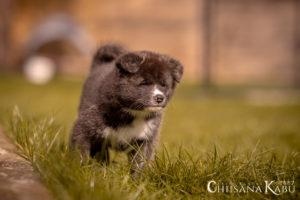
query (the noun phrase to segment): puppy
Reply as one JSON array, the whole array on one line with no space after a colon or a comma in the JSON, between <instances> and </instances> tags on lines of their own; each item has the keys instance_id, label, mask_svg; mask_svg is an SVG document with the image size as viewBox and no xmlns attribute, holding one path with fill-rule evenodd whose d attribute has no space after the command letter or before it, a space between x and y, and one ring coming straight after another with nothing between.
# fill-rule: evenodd
<instances>
[{"instance_id":1,"label":"puppy","mask_svg":"<svg viewBox=\"0 0 300 200\"><path fill-rule=\"evenodd\" d=\"M79 110L78 117L75 123L71 137L71 146L79 148L83 156L89 156L94 157L100 161L107 164L109 163L109 149L127 152L128 157L131 164L131 173L136 174L142 169L146 162L152 159L154 155L154 150L157 140L163 112L183 74L183 66L176 60L168 56L148 51L142 51L132 52L127 50L121 46L115 45L106 45L98 49L94 57L90 73L84 84Z\"/></svg>"}]
</instances>

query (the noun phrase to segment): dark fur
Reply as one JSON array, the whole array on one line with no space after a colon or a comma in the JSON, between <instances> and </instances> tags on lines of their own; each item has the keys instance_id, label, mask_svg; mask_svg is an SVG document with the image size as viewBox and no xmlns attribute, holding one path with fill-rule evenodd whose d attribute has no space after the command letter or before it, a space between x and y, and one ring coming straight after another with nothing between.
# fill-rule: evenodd
<instances>
[{"instance_id":1,"label":"dark fur","mask_svg":"<svg viewBox=\"0 0 300 200\"><path fill-rule=\"evenodd\" d=\"M100 48L96 53L94 57L90 73L84 85L79 108L78 118L74 126L71 138L71 146L79 148L83 155L89 155L107 163L109 162L109 156L108 149L112 148L116 150L127 151L129 159L132 164L132 172L136 172L136 170L144 165L143 159L149 160L153 157L154 145L157 139L163 109L158 111L145 111L147 108L154 107L164 108L172 95L176 85L180 81L183 71L182 65L174 59L167 56L147 51L131 52L118 45L107 45ZM133 138L127 143L119 143L113 146L111 141L105 137L104 133L107 127L111 130L118 130L125 127L131 127L135 120L142 120L146 122L151 121L150 133L147 138ZM157 96L153 97L152 92L154 84L164 93L164 98L159 100ZM135 111L142 114L135 114Z\"/></svg>"}]
</instances>

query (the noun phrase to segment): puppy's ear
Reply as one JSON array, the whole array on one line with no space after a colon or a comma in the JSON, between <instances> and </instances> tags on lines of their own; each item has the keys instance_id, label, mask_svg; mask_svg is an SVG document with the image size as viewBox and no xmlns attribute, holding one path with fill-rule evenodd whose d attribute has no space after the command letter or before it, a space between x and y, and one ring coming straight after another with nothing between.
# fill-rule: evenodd
<instances>
[{"instance_id":1,"label":"puppy's ear","mask_svg":"<svg viewBox=\"0 0 300 200\"><path fill-rule=\"evenodd\" d=\"M143 63L144 59L143 55L136 53L128 53L122 56L116 61L116 65L118 69L122 72L132 73L136 73L139 69L140 65Z\"/></svg>"},{"instance_id":2,"label":"puppy's ear","mask_svg":"<svg viewBox=\"0 0 300 200\"><path fill-rule=\"evenodd\" d=\"M171 71L172 76L173 78L176 83L179 83L182 77L183 71L183 65L178 61L172 58L171 57L168 61Z\"/></svg>"},{"instance_id":3,"label":"puppy's ear","mask_svg":"<svg viewBox=\"0 0 300 200\"><path fill-rule=\"evenodd\" d=\"M120 45L116 44L107 44L99 48L96 52L94 56L93 63L96 64L110 63L110 62L114 61L117 57L126 52L126 49ZM94 64L93 66L95 66Z\"/></svg>"}]
</instances>

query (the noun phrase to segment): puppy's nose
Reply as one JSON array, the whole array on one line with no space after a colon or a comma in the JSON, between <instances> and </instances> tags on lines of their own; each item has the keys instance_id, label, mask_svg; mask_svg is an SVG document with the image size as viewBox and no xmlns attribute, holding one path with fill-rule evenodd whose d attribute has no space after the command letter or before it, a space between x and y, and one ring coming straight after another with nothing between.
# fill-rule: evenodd
<instances>
[{"instance_id":1,"label":"puppy's nose","mask_svg":"<svg viewBox=\"0 0 300 200\"><path fill-rule=\"evenodd\" d=\"M163 95L159 94L155 95L154 98L155 102L159 104L163 102L165 98Z\"/></svg>"}]
</instances>

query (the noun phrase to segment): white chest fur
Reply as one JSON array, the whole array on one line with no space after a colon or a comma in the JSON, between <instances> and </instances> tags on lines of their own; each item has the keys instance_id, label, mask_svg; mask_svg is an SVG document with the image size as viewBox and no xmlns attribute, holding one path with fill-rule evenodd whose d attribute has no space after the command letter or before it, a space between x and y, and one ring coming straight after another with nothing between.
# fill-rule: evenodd
<instances>
[{"instance_id":1,"label":"white chest fur","mask_svg":"<svg viewBox=\"0 0 300 200\"><path fill-rule=\"evenodd\" d=\"M105 128L103 134L104 132L104 137L110 141L112 145L113 146L120 143L124 144L128 144L133 139L146 139L150 136L151 136L154 125L152 120L146 121L143 119L135 119L131 125L115 129L109 128Z\"/></svg>"}]
</instances>

